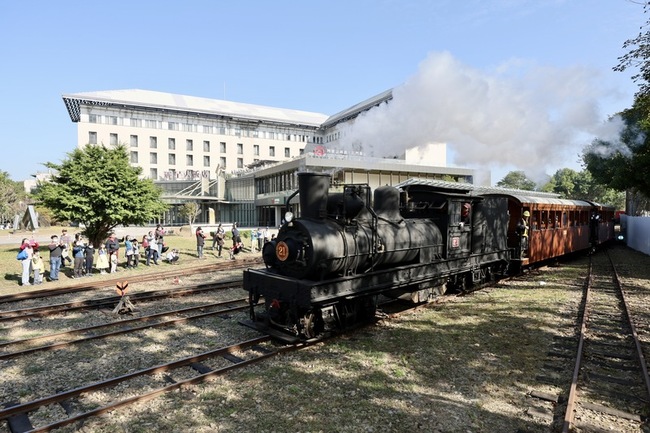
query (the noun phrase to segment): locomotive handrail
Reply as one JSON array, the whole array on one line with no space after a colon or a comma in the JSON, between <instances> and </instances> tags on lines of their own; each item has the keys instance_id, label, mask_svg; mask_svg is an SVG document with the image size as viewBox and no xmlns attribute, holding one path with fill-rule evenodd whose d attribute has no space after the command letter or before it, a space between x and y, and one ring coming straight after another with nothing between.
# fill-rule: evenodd
<instances>
[{"instance_id":1,"label":"locomotive handrail","mask_svg":"<svg viewBox=\"0 0 650 433\"><path fill-rule=\"evenodd\" d=\"M292 194L287 197L285 197L285 208L286 206L288 210L289 201L299 194L299 190L297 188L297 190L292 193Z\"/></svg>"}]
</instances>

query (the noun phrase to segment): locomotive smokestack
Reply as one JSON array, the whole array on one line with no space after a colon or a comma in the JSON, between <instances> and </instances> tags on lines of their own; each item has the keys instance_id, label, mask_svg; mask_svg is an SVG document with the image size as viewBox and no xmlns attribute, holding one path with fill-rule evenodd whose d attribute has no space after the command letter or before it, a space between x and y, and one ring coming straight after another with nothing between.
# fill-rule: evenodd
<instances>
[{"instance_id":1,"label":"locomotive smokestack","mask_svg":"<svg viewBox=\"0 0 650 433\"><path fill-rule=\"evenodd\" d=\"M321 173L302 172L298 174L298 179L301 218L323 219L326 215L327 203L331 176L327 174Z\"/></svg>"}]
</instances>

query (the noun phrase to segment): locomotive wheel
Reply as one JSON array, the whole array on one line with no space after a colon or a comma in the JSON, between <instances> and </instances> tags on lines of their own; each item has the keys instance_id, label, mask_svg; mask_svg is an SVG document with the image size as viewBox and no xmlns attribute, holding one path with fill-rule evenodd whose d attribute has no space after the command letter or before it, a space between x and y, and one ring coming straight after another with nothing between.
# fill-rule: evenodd
<instances>
[{"instance_id":1,"label":"locomotive wheel","mask_svg":"<svg viewBox=\"0 0 650 433\"><path fill-rule=\"evenodd\" d=\"M301 320L302 328L302 332L307 339L315 338L318 335L324 330L324 326L321 315L316 313L312 311L304 316Z\"/></svg>"}]
</instances>

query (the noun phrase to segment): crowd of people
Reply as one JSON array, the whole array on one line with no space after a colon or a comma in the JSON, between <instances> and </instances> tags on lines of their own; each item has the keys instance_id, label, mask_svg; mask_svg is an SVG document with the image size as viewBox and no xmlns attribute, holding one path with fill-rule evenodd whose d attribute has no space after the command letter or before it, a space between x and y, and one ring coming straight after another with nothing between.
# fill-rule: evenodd
<instances>
[{"instance_id":1,"label":"crowd of people","mask_svg":"<svg viewBox=\"0 0 650 433\"><path fill-rule=\"evenodd\" d=\"M157 266L161 262L178 265L180 257L178 249L169 249L165 242L166 231L159 223L155 230L150 231L142 237L141 241L128 235L118 240L115 233L111 233L104 243L97 248L80 234L75 234L73 239L64 228L61 235L52 235L46 250L33 237L22 239L17 258L22 265L21 284L25 286L41 284L45 281L58 281L61 273L67 268L72 269L66 274L72 278L91 277L95 268L99 274L118 273L118 265L123 263L126 269L134 269L141 265L148 266ZM225 248L231 261L246 248L242 240L236 221L232 226L231 233L232 245L226 248L226 233L221 223L210 235L212 239L212 250L217 252L217 257L222 257ZM251 230L251 241L250 252L262 251L263 244L272 240L276 235L270 234L268 227L264 229L259 228ZM205 259L204 249L207 236L199 226L195 232L198 259ZM49 273L46 277L46 258L41 255L45 252L49 252ZM125 258L120 261L121 252Z\"/></svg>"},{"instance_id":2,"label":"crowd of people","mask_svg":"<svg viewBox=\"0 0 650 433\"><path fill-rule=\"evenodd\" d=\"M268 226L266 229L257 228L251 230L251 243L250 252L261 252L264 243L271 241L275 238L275 234L270 234ZM237 222L234 222L231 231L232 246L228 250L230 260L235 260L235 256L246 248L241 238ZM222 257L222 253L225 245L225 231L220 222L216 230L211 232L212 240L212 251L217 250L217 257ZM198 227L196 232L197 244L197 253L199 258L203 258L203 250L206 237L201 227Z\"/></svg>"},{"instance_id":3,"label":"crowd of people","mask_svg":"<svg viewBox=\"0 0 650 433\"><path fill-rule=\"evenodd\" d=\"M39 243L32 238L23 238L17 258L21 263L22 268L21 279L21 284L25 286L42 284L45 280L58 281L63 268L72 268L68 275L72 278L91 277L95 268L101 274L118 272L118 265L120 261L121 241L124 247L125 265L127 269L137 268L143 260L145 266L158 265L161 257L169 250L164 241L165 229L159 224L156 229L143 236L141 244L136 238L127 235L119 241L114 233L111 233L104 243L97 248L80 234L75 234L73 240L64 228L60 236L53 234L47 247L49 254L49 275L45 278L45 263ZM166 258L169 263L178 264L179 257L178 250L174 249L168 253Z\"/></svg>"}]
</instances>

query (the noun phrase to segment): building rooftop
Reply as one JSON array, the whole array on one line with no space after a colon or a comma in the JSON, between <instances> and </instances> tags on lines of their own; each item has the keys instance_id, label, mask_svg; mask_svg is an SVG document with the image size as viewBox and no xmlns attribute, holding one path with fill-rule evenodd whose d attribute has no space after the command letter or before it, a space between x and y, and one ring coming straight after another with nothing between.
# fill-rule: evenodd
<instances>
[{"instance_id":1,"label":"building rooftop","mask_svg":"<svg viewBox=\"0 0 650 433\"><path fill-rule=\"evenodd\" d=\"M361 113L381 104L392 99L392 88L356 104L329 117L323 124L323 128L328 128L340 123L356 117Z\"/></svg>"},{"instance_id":2,"label":"building rooftop","mask_svg":"<svg viewBox=\"0 0 650 433\"><path fill-rule=\"evenodd\" d=\"M114 90L67 94L62 95L72 121L79 122L80 118L80 104L108 106L124 106L158 110L168 110L172 112L186 112L258 121L270 121L318 127L329 117L325 114L296 110L272 107L199 97L136 89Z\"/></svg>"}]
</instances>

